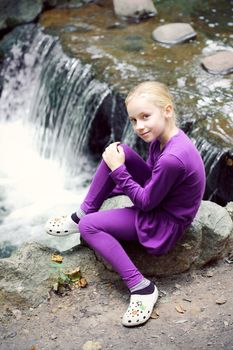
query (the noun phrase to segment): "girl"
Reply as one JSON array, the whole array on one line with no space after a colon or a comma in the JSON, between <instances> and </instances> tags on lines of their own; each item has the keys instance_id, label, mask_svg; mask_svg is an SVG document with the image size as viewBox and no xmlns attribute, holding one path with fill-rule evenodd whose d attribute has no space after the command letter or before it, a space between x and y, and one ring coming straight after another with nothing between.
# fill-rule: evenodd
<instances>
[{"instance_id":1,"label":"girl","mask_svg":"<svg viewBox=\"0 0 233 350\"><path fill-rule=\"evenodd\" d=\"M164 84L153 81L148 81L140 84L130 91L125 101L128 114L133 130L141 139L150 144L148 157L145 161L132 149L126 144L115 142L106 147L85 199L77 211L73 214L49 219L46 225L47 233L59 236L80 232L81 236L88 244L92 248L104 257L120 275L130 292L130 303L122 319L122 325L127 326L133 326L143 324L149 319L158 298L158 290L155 284L143 276L131 260L118 240L138 240L150 254L160 255L169 252L193 220L199 208L205 190L205 173L203 161L191 139L177 126L173 100L168 88ZM126 194L131 200L134 206L98 211L104 200L115 195Z\"/></svg>"}]
</instances>

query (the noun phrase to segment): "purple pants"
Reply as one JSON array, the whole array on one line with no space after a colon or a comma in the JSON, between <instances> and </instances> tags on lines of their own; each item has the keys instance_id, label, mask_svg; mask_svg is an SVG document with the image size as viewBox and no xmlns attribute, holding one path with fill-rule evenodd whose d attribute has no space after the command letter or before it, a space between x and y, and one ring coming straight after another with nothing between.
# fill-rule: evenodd
<instances>
[{"instance_id":1,"label":"purple pants","mask_svg":"<svg viewBox=\"0 0 233 350\"><path fill-rule=\"evenodd\" d=\"M140 282L144 277L133 263L118 240L134 241L138 241L138 237L135 226L135 217L136 211L135 207L118 208L107 210L102 210L98 211L104 201L108 198L118 194L123 193L117 186L109 174L111 170L107 165L102 158L96 171L87 194L80 208L87 214L79 220L79 229L81 237L85 240L92 249L100 254L105 260L111 264L113 268L121 277L126 284L128 288L131 288ZM151 177L151 171L146 162L135 151L125 144L121 144L125 153L125 165L128 171L136 182L143 185L148 178Z\"/></svg>"}]
</instances>

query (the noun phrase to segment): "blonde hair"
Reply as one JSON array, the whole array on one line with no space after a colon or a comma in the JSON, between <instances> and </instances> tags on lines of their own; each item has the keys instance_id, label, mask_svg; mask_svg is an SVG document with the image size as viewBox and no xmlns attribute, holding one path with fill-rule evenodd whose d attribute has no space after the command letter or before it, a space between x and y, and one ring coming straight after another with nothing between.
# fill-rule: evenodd
<instances>
[{"instance_id":1,"label":"blonde hair","mask_svg":"<svg viewBox=\"0 0 233 350\"><path fill-rule=\"evenodd\" d=\"M158 107L163 109L167 104L171 104L173 108L173 117L176 124L177 120L177 117L176 117L174 100L168 88L165 84L155 81L145 81L147 82L143 82L131 89L126 98L125 101L126 106L133 97L145 97L148 101L152 102Z\"/></svg>"}]
</instances>

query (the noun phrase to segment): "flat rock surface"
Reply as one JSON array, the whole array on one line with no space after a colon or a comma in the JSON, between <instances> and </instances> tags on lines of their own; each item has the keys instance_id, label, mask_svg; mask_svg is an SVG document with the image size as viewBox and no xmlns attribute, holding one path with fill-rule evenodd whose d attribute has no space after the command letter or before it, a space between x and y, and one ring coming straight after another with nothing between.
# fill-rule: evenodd
<instances>
[{"instance_id":1,"label":"flat rock surface","mask_svg":"<svg viewBox=\"0 0 233 350\"><path fill-rule=\"evenodd\" d=\"M201 62L207 71L213 74L228 74L232 72L233 72L233 52L225 50L226 51L220 51L212 55L203 58Z\"/></svg>"},{"instance_id":2,"label":"flat rock surface","mask_svg":"<svg viewBox=\"0 0 233 350\"><path fill-rule=\"evenodd\" d=\"M186 23L170 23L157 27L152 33L152 35L153 39L162 43L169 44L175 44L183 42L191 39L195 37L196 37L196 33L190 24Z\"/></svg>"},{"instance_id":3,"label":"flat rock surface","mask_svg":"<svg viewBox=\"0 0 233 350\"><path fill-rule=\"evenodd\" d=\"M129 295L122 281L111 280L103 274L93 273L86 276L88 284L85 288L77 288L69 292L66 296L60 297L52 293L51 298L43 303L40 307L21 310L13 308L5 303L1 311L0 338L0 350L23 350L28 349L61 350L79 350L88 349L89 344L93 345L89 349L139 350L143 349L152 350L208 349L212 350L221 349L232 350L233 330L233 303L232 292L233 288L232 265L219 261L218 265L213 265L201 270L190 273L185 273L178 276L153 279L159 288L160 296L155 308L157 312L157 318L151 318L144 325L130 329L121 325L121 318L128 307Z\"/></svg>"}]
</instances>

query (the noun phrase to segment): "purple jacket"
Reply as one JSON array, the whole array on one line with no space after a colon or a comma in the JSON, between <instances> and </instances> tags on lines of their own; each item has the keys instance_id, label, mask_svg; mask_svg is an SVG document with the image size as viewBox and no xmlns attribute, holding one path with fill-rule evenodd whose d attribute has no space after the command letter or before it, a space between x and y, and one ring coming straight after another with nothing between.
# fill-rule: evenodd
<instances>
[{"instance_id":1,"label":"purple jacket","mask_svg":"<svg viewBox=\"0 0 233 350\"><path fill-rule=\"evenodd\" d=\"M140 243L147 249L148 253L158 255L167 253L181 236L184 231L192 222L199 208L205 190L206 178L204 164L202 159L197 149L191 139L180 128L178 134L173 136L160 151L160 142L156 139L151 142L149 146L149 154L146 162L152 172L151 178L147 180L143 187L132 179L124 163L109 174L121 191L115 191L115 194L123 193L130 198L136 211L136 219L135 223Z\"/></svg>"}]
</instances>

